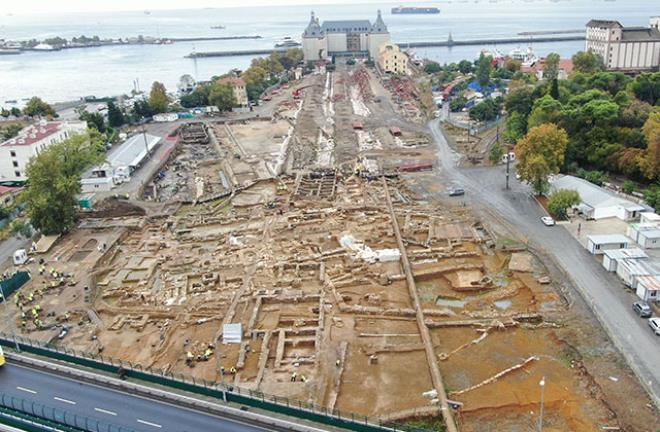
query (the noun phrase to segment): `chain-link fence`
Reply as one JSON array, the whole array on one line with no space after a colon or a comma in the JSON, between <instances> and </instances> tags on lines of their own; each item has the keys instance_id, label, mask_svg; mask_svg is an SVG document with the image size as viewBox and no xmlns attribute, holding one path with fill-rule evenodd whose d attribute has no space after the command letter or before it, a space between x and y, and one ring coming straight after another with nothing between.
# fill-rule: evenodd
<instances>
[{"instance_id":1,"label":"chain-link fence","mask_svg":"<svg viewBox=\"0 0 660 432\"><path fill-rule=\"evenodd\" d=\"M4 414L12 416L25 422L36 423L48 426L56 426L57 430L74 431L101 432L134 432L134 430L129 428L107 423L97 419L48 406L44 404L18 397L2 392L0 395L0 409Z\"/></svg>"},{"instance_id":2,"label":"chain-link fence","mask_svg":"<svg viewBox=\"0 0 660 432\"><path fill-rule=\"evenodd\" d=\"M10 348L17 342L21 349L27 352L111 373L122 374L127 377L197 394L253 407L280 414L359 432L401 431L412 432L430 432L429 429L414 427L392 420L385 416L369 416L333 409L307 402L264 393L256 390L242 388L223 382L215 382L158 369L145 368L138 364L74 350L50 345L18 336L9 335L0 332L0 345Z\"/></svg>"}]
</instances>

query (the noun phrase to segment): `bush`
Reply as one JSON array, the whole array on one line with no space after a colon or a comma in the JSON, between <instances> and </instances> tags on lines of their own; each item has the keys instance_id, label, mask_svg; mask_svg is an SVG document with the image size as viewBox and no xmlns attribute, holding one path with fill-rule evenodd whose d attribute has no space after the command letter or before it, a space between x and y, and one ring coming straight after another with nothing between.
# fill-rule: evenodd
<instances>
[{"instance_id":1,"label":"bush","mask_svg":"<svg viewBox=\"0 0 660 432\"><path fill-rule=\"evenodd\" d=\"M437 73L441 71L442 67L437 63L433 62L428 62L424 67L424 71L429 74Z\"/></svg>"},{"instance_id":2,"label":"bush","mask_svg":"<svg viewBox=\"0 0 660 432\"><path fill-rule=\"evenodd\" d=\"M657 210L660 206L660 187L654 185L643 192L645 200L647 204Z\"/></svg>"},{"instance_id":3,"label":"bush","mask_svg":"<svg viewBox=\"0 0 660 432\"><path fill-rule=\"evenodd\" d=\"M579 177L599 186L601 186L609 180L607 174L601 171L588 171L583 169L579 169L576 174Z\"/></svg>"},{"instance_id":4,"label":"bush","mask_svg":"<svg viewBox=\"0 0 660 432\"><path fill-rule=\"evenodd\" d=\"M504 148L499 144L501 143L497 142L491 147L489 155L489 159L493 164L497 164L501 161L502 157L505 153Z\"/></svg>"},{"instance_id":5,"label":"bush","mask_svg":"<svg viewBox=\"0 0 660 432\"><path fill-rule=\"evenodd\" d=\"M629 180L625 180L622 186L622 188L623 192L627 194L631 194L636 190L636 186L634 182Z\"/></svg>"}]
</instances>

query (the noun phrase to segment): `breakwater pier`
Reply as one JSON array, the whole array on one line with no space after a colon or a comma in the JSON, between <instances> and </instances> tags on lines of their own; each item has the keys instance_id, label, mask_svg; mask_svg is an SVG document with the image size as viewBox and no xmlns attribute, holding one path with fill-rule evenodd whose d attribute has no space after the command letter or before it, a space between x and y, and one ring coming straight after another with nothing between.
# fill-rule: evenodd
<instances>
[{"instance_id":1,"label":"breakwater pier","mask_svg":"<svg viewBox=\"0 0 660 432\"><path fill-rule=\"evenodd\" d=\"M446 47L459 46L473 46L486 45L509 44L520 44L550 42L555 42L578 41L585 40L585 34L574 34L576 35L557 36L551 35L530 37L532 36L505 38L471 39L472 40L453 40L421 42L409 42L397 43L400 47L405 49L412 48ZM286 51L286 49L256 49L254 50L240 50L218 51L194 52L185 57L190 58L223 57L242 56L250 56L267 55L275 51Z\"/></svg>"}]
</instances>

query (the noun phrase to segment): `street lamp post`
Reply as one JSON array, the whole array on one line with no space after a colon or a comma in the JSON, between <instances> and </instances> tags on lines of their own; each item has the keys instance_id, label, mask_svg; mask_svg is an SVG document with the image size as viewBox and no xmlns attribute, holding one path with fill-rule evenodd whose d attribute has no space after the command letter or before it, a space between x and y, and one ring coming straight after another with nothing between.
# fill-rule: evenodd
<instances>
[{"instance_id":1,"label":"street lamp post","mask_svg":"<svg viewBox=\"0 0 660 432\"><path fill-rule=\"evenodd\" d=\"M541 382L540 380L539 384L541 388L540 411L539 418L539 423L538 428L539 432L542 432L543 425L543 421L544 399L544 391L546 382L545 381L545 377L542 377Z\"/></svg>"},{"instance_id":2,"label":"street lamp post","mask_svg":"<svg viewBox=\"0 0 660 432\"><path fill-rule=\"evenodd\" d=\"M17 351L20 352L20 347L16 335L16 330L11 319L7 302L7 300L4 294L4 290L0 282L0 296L2 299L4 306L5 313L7 322L10 327L14 341L15 345Z\"/></svg>"}]
</instances>

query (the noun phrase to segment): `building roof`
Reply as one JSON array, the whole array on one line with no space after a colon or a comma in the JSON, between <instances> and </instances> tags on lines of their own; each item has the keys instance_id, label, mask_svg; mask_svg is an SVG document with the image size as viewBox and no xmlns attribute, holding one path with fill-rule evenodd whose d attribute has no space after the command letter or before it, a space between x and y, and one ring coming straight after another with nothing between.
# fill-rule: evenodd
<instances>
[{"instance_id":1,"label":"building roof","mask_svg":"<svg viewBox=\"0 0 660 432\"><path fill-rule=\"evenodd\" d=\"M660 41L660 30L654 27L647 28L645 27L630 27L628 28L624 28L622 34L622 41L626 42L639 41Z\"/></svg>"},{"instance_id":2,"label":"building roof","mask_svg":"<svg viewBox=\"0 0 660 432\"><path fill-rule=\"evenodd\" d=\"M308 25L303 34L303 37L316 37L323 36L324 32L320 25L319 20L315 15L312 10L310 21Z\"/></svg>"},{"instance_id":3,"label":"building roof","mask_svg":"<svg viewBox=\"0 0 660 432\"><path fill-rule=\"evenodd\" d=\"M619 21L611 20L602 20L592 19L594 20L590 20L587 24L587 27L594 27L615 28L623 28L623 26Z\"/></svg>"},{"instance_id":4,"label":"building roof","mask_svg":"<svg viewBox=\"0 0 660 432\"><path fill-rule=\"evenodd\" d=\"M620 197L598 186L583 179L568 175L558 177L552 181L551 185L554 190L564 189L575 190L579 193L582 203L593 209L597 208L612 207L619 206L624 208L629 211L649 210L649 208Z\"/></svg>"},{"instance_id":5,"label":"building roof","mask_svg":"<svg viewBox=\"0 0 660 432\"><path fill-rule=\"evenodd\" d=\"M340 21L324 21L322 25L322 30L326 33L336 33L359 32L370 32L372 27L372 26L369 20L342 20Z\"/></svg>"},{"instance_id":6,"label":"building roof","mask_svg":"<svg viewBox=\"0 0 660 432\"><path fill-rule=\"evenodd\" d=\"M643 212L639 215L642 217L643 217L648 220L652 221L656 221L660 222L660 215L657 214L653 212Z\"/></svg>"},{"instance_id":7,"label":"building roof","mask_svg":"<svg viewBox=\"0 0 660 432\"><path fill-rule=\"evenodd\" d=\"M382 18L381 10L378 10L377 14L377 18L372 27L371 30L372 33L388 33L388 31L387 27Z\"/></svg>"},{"instance_id":8,"label":"building roof","mask_svg":"<svg viewBox=\"0 0 660 432\"><path fill-rule=\"evenodd\" d=\"M523 65L520 70L525 73L536 73L544 69L545 65L545 57L537 61L531 65ZM574 66L572 60L573 59L560 59L558 67L559 70L562 70L569 74L573 71Z\"/></svg>"},{"instance_id":9,"label":"building roof","mask_svg":"<svg viewBox=\"0 0 660 432\"><path fill-rule=\"evenodd\" d=\"M642 249L636 248L630 248L626 249L616 249L606 250L604 253L607 257L614 260L627 259L635 259L648 258L648 256Z\"/></svg>"},{"instance_id":10,"label":"building roof","mask_svg":"<svg viewBox=\"0 0 660 432\"><path fill-rule=\"evenodd\" d=\"M134 167L140 163L143 160L147 153L147 148L150 150L154 148L161 138L148 134L139 134L130 138L120 145L108 158L108 162L114 167ZM145 143L145 136L146 138L146 146Z\"/></svg>"},{"instance_id":11,"label":"building roof","mask_svg":"<svg viewBox=\"0 0 660 432\"><path fill-rule=\"evenodd\" d=\"M242 78L233 76L230 76L226 77L220 78L218 82L221 84L229 84L233 86L243 87L247 85L246 84L245 82Z\"/></svg>"},{"instance_id":12,"label":"building roof","mask_svg":"<svg viewBox=\"0 0 660 432\"><path fill-rule=\"evenodd\" d=\"M0 185L0 196L11 193L14 193L19 191L23 189L22 187L11 187Z\"/></svg>"},{"instance_id":13,"label":"building roof","mask_svg":"<svg viewBox=\"0 0 660 432\"><path fill-rule=\"evenodd\" d=\"M645 229L640 230L640 235L646 238L647 239L660 239L660 228L656 227L655 228Z\"/></svg>"},{"instance_id":14,"label":"building roof","mask_svg":"<svg viewBox=\"0 0 660 432\"><path fill-rule=\"evenodd\" d=\"M623 259L618 262L618 266L626 269L630 275L637 276L660 275L660 271L654 266L647 262L643 260L635 259Z\"/></svg>"},{"instance_id":15,"label":"building roof","mask_svg":"<svg viewBox=\"0 0 660 432\"><path fill-rule=\"evenodd\" d=\"M646 290L653 291L660 291L660 277L656 275L649 275L645 276L640 276L637 278L638 284L643 285Z\"/></svg>"},{"instance_id":16,"label":"building roof","mask_svg":"<svg viewBox=\"0 0 660 432\"><path fill-rule=\"evenodd\" d=\"M22 129L16 137L3 142L0 146L28 146L40 141L58 132L65 123L63 122L47 122L43 121L38 124L28 126Z\"/></svg>"},{"instance_id":17,"label":"building roof","mask_svg":"<svg viewBox=\"0 0 660 432\"><path fill-rule=\"evenodd\" d=\"M630 239L624 235L618 234L610 234L606 235L590 235L586 238L593 243L602 245L605 244L612 244L621 243L626 244L631 243Z\"/></svg>"}]
</instances>

